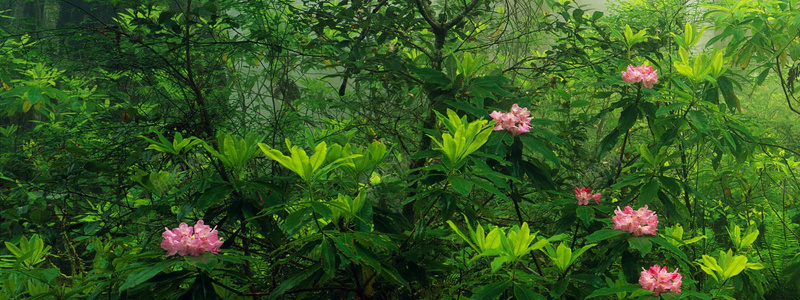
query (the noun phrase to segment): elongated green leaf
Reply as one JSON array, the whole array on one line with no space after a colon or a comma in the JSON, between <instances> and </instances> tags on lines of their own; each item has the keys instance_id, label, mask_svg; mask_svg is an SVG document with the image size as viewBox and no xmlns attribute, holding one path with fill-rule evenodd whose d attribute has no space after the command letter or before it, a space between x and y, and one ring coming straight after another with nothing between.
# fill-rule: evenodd
<instances>
[{"instance_id":1,"label":"elongated green leaf","mask_svg":"<svg viewBox=\"0 0 800 300\"><path fill-rule=\"evenodd\" d=\"M600 289L596 290L584 299L589 299L597 297L605 296L614 295L618 293L628 293L637 291L642 289L641 285L635 284L628 284L620 286L605 288Z\"/></svg>"},{"instance_id":2,"label":"elongated green leaf","mask_svg":"<svg viewBox=\"0 0 800 300\"><path fill-rule=\"evenodd\" d=\"M638 200L639 200L639 204L643 205L650 204L660 188L659 182L656 180L651 180L642 186L640 192Z\"/></svg>"},{"instance_id":3,"label":"elongated green leaf","mask_svg":"<svg viewBox=\"0 0 800 300\"><path fill-rule=\"evenodd\" d=\"M545 159L553 163L557 166L560 166L560 161L556 155L550 149L546 147L544 142L537 138L531 135L524 135L521 139L526 148L531 151L541 154Z\"/></svg>"},{"instance_id":4,"label":"elongated green leaf","mask_svg":"<svg viewBox=\"0 0 800 300\"><path fill-rule=\"evenodd\" d=\"M744 256L738 255L740 256L735 256L730 259L729 263L723 265L723 278L727 279L735 276L742 272L746 267L748 259Z\"/></svg>"},{"instance_id":5,"label":"elongated green leaf","mask_svg":"<svg viewBox=\"0 0 800 300\"><path fill-rule=\"evenodd\" d=\"M524 286L519 284L515 284L514 287L514 295L515 299L528 300L533 300L546 299L545 297L532 291L532 290Z\"/></svg>"},{"instance_id":6,"label":"elongated green leaf","mask_svg":"<svg viewBox=\"0 0 800 300\"><path fill-rule=\"evenodd\" d=\"M579 257L592 247L596 246L596 244L590 244L584 246L580 249L572 254L570 260L569 265L573 264L577 259Z\"/></svg>"},{"instance_id":7,"label":"elongated green leaf","mask_svg":"<svg viewBox=\"0 0 800 300\"><path fill-rule=\"evenodd\" d=\"M573 251L562 243L556 248L556 256L555 261L557 266L561 271L565 271L571 262L572 252Z\"/></svg>"},{"instance_id":8,"label":"elongated green leaf","mask_svg":"<svg viewBox=\"0 0 800 300\"><path fill-rule=\"evenodd\" d=\"M472 187L472 183L468 180L457 176L448 176L449 180L454 190L460 194L465 196L468 195Z\"/></svg>"},{"instance_id":9,"label":"elongated green leaf","mask_svg":"<svg viewBox=\"0 0 800 300\"><path fill-rule=\"evenodd\" d=\"M502 281L493 283L492 283L473 289L473 294L471 299L477 299L484 300L496 299L513 284L509 281Z\"/></svg>"},{"instance_id":10,"label":"elongated green leaf","mask_svg":"<svg viewBox=\"0 0 800 300\"><path fill-rule=\"evenodd\" d=\"M149 267L136 271L130 274L127 279L120 287L120 292L136 286L148 280L161 272L168 267L175 263L170 260L166 260L155 264Z\"/></svg>"},{"instance_id":11,"label":"elongated green leaf","mask_svg":"<svg viewBox=\"0 0 800 300\"><path fill-rule=\"evenodd\" d=\"M685 253L676 246L665 239L661 237L656 237L658 238L652 238L651 241L655 243L676 255L677 255L685 261L688 261L688 258Z\"/></svg>"},{"instance_id":12,"label":"elongated green leaf","mask_svg":"<svg viewBox=\"0 0 800 300\"><path fill-rule=\"evenodd\" d=\"M596 242L604 240L615 237L621 235L626 234L626 232L620 230L610 229L603 229L596 231L586 237L587 242Z\"/></svg>"}]
</instances>

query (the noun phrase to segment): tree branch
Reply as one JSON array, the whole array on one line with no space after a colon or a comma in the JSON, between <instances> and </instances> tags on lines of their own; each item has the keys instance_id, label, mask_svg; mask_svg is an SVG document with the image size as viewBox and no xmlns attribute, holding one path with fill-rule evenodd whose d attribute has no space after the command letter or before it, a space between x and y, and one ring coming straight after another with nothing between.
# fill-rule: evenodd
<instances>
[{"instance_id":1,"label":"tree branch","mask_svg":"<svg viewBox=\"0 0 800 300\"><path fill-rule=\"evenodd\" d=\"M421 14L426 21L435 31L439 31L445 28L437 21L435 17L431 15L431 10L427 2L422 2L426 0L415 0L416 5L420 11Z\"/></svg>"},{"instance_id":2,"label":"tree branch","mask_svg":"<svg viewBox=\"0 0 800 300\"><path fill-rule=\"evenodd\" d=\"M456 25L463 20L466 16L468 14L474 9L481 0L472 0L457 16L443 25L444 28L449 29Z\"/></svg>"}]
</instances>

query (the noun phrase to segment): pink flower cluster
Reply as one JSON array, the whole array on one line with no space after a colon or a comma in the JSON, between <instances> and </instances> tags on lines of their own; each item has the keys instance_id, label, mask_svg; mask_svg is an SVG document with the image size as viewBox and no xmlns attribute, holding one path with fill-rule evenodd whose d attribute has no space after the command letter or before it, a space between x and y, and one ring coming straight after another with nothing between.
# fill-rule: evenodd
<instances>
[{"instance_id":1,"label":"pink flower cluster","mask_svg":"<svg viewBox=\"0 0 800 300\"><path fill-rule=\"evenodd\" d=\"M625 231L632 233L636 236L641 236L645 234L656 235L657 226L658 224L658 218L654 211L648 209L647 204L645 206L635 211L630 206L626 206L623 211L618 208L614 211L616 215L612 218L613 224L614 222L613 228Z\"/></svg>"},{"instance_id":2,"label":"pink flower cluster","mask_svg":"<svg viewBox=\"0 0 800 300\"><path fill-rule=\"evenodd\" d=\"M588 205L590 199L594 199L597 204L599 204L600 203L601 193L591 194L591 188L580 188L576 187L574 192L578 201L578 205Z\"/></svg>"},{"instance_id":3,"label":"pink flower cluster","mask_svg":"<svg viewBox=\"0 0 800 300\"><path fill-rule=\"evenodd\" d=\"M668 291L677 293L681 293L682 276L676 271L678 271L676 268L674 272L668 272L666 266L662 267L655 265L646 270L643 267L639 281L641 287L653 292L656 297L661 293Z\"/></svg>"},{"instance_id":4,"label":"pink flower cluster","mask_svg":"<svg viewBox=\"0 0 800 300\"><path fill-rule=\"evenodd\" d=\"M658 76L657 71L652 68L651 66L641 65L635 67L632 65L627 66L627 71L622 71L622 80L626 82L640 82L646 88L652 88L654 83L658 82Z\"/></svg>"},{"instance_id":5,"label":"pink flower cluster","mask_svg":"<svg viewBox=\"0 0 800 300\"><path fill-rule=\"evenodd\" d=\"M530 121L531 123L530 112L525 108L521 108L516 104L513 105L509 113L503 113L499 111L493 111L490 115L493 119L497 121L494 131L499 131L504 129L516 135L529 132L530 130Z\"/></svg>"},{"instance_id":6,"label":"pink flower cluster","mask_svg":"<svg viewBox=\"0 0 800 300\"><path fill-rule=\"evenodd\" d=\"M162 235L164 239L161 244L161 248L168 251L167 256L171 256L177 253L181 256L189 255L194 256L199 256L206 252L218 253L220 246L224 243L218 237L218 232L216 228L212 229L208 225L204 225L203 220L198 220L196 224L192 227L182 222L179 227L172 229L166 228Z\"/></svg>"}]
</instances>

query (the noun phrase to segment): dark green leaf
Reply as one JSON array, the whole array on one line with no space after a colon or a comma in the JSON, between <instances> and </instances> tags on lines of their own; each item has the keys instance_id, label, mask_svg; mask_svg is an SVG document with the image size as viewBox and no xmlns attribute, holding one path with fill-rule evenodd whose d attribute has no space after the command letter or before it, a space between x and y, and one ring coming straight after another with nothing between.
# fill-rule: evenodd
<instances>
[{"instance_id":1,"label":"dark green leaf","mask_svg":"<svg viewBox=\"0 0 800 300\"><path fill-rule=\"evenodd\" d=\"M591 207L582 205L578 205L577 209L576 210L577 217L584 221L584 223L588 225L591 221L591 217L594 211Z\"/></svg>"},{"instance_id":2,"label":"dark green leaf","mask_svg":"<svg viewBox=\"0 0 800 300\"><path fill-rule=\"evenodd\" d=\"M613 295L617 293L625 293L634 292L642 289L641 285L635 284L629 284L616 287L612 287L604 288L596 290L584 299L589 299L602 296L608 296ZM603 299L608 299L607 297Z\"/></svg>"},{"instance_id":3,"label":"dark green leaf","mask_svg":"<svg viewBox=\"0 0 800 300\"><path fill-rule=\"evenodd\" d=\"M492 283L473 289L473 296L469 299L487 299L496 299L507 289L511 286L511 281L504 281Z\"/></svg>"},{"instance_id":4,"label":"dark green leaf","mask_svg":"<svg viewBox=\"0 0 800 300\"><path fill-rule=\"evenodd\" d=\"M460 177L454 176L448 176L449 180L451 184L451 185L455 191L462 195L468 195L472 187L472 183L468 180Z\"/></svg>"},{"instance_id":5,"label":"dark green leaf","mask_svg":"<svg viewBox=\"0 0 800 300\"><path fill-rule=\"evenodd\" d=\"M520 138L528 150L541 154L544 158L558 166L561 164L557 156L550 149L546 147L545 143L537 138L531 135L525 135Z\"/></svg>"},{"instance_id":6,"label":"dark green leaf","mask_svg":"<svg viewBox=\"0 0 800 300\"><path fill-rule=\"evenodd\" d=\"M720 76L717 80L719 88L726 103L728 108L732 111L736 112L740 111L740 103L738 98L734 92L733 84L726 76Z\"/></svg>"},{"instance_id":7,"label":"dark green leaf","mask_svg":"<svg viewBox=\"0 0 800 300\"><path fill-rule=\"evenodd\" d=\"M524 286L515 283L514 288L514 295L515 299L531 300L544 299L545 299L543 296L536 293Z\"/></svg>"},{"instance_id":8,"label":"dark green leaf","mask_svg":"<svg viewBox=\"0 0 800 300\"><path fill-rule=\"evenodd\" d=\"M316 213L320 214L322 218L328 219L332 218L332 211L330 207L324 203L323 203L316 201L311 201L311 206Z\"/></svg>"},{"instance_id":9,"label":"dark green leaf","mask_svg":"<svg viewBox=\"0 0 800 300\"><path fill-rule=\"evenodd\" d=\"M611 238L617 236L622 235L628 233L622 230L610 229L601 229L594 232L586 237L587 242L593 243Z\"/></svg>"},{"instance_id":10,"label":"dark green leaf","mask_svg":"<svg viewBox=\"0 0 800 300\"><path fill-rule=\"evenodd\" d=\"M330 276L334 275L337 269L336 256L336 251L332 241L328 239L323 239L322 241L320 253L321 259L322 264L326 273Z\"/></svg>"},{"instance_id":11,"label":"dark green leaf","mask_svg":"<svg viewBox=\"0 0 800 300\"><path fill-rule=\"evenodd\" d=\"M148 267L131 273L128 277L126 281L121 285L119 290L123 291L136 286L144 282L153 277L161 272L166 268L175 263L171 260L165 260Z\"/></svg>"},{"instance_id":12,"label":"dark green leaf","mask_svg":"<svg viewBox=\"0 0 800 300\"><path fill-rule=\"evenodd\" d=\"M649 237L630 237L628 240L630 246L639 251L644 256L648 253L649 253L652 247L652 244Z\"/></svg>"},{"instance_id":13,"label":"dark green leaf","mask_svg":"<svg viewBox=\"0 0 800 300\"><path fill-rule=\"evenodd\" d=\"M38 87L30 87L27 92L28 100L32 106L33 105L34 105L39 102L39 101L42 97L42 89Z\"/></svg>"},{"instance_id":14,"label":"dark green leaf","mask_svg":"<svg viewBox=\"0 0 800 300\"><path fill-rule=\"evenodd\" d=\"M668 251L679 256L679 257L688 262L688 258L684 252L674 245L667 240L661 237L656 237L651 239L651 241L657 244Z\"/></svg>"},{"instance_id":15,"label":"dark green leaf","mask_svg":"<svg viewBox=\"0 0 800 300\"><path fill-rule=\"evenodd\" d=\"M218 203L225 198L233 191L232 187L226 184L221 184L212 187L208 189L197 199L198 207L200 209L205 209L213 205Z\"/></svg>"},{"instance_id":16,"label":"dark green leaf","mask_svg":"<svg viewBox=\"0 0 800 300\"><path fill-rule=\"evenodd\" d=\"M650 204L652 200L653 200L657 193L660 188L659 182L656 180L651 180L642 186L640 190L639 199L638 197L639 204L644 205Z\"/></svg>"},{"instance_id":17,"label":"dark green leaf","mask_svg":"<svg viewBox=\"0 0 800 300\"><path fill-rule=\"evenodd\" d=\"M440 90L448 89L452 84L450 80L447 75L439 71L429 68L418 68L412 67L412 69L419 77L423 82L432 84L437 85Z\"/></svg>"},{"instance_id":18,"label":"dark green leaf","mask_svg":"<svg viewBox=\"0 0 800 300\"><path fill-rule=\"evenodd\" d=\"M639 108L635 105L629 105L621 112L617 129L618 128L620 132L627 132L635 123L637 119L639 114Z\"/></svg>"},{"instance_id":19,"label":"dark green leaf","mask_svg":"<svg viewBox=\"0 0 800 300\"><path fill-rule=\"evenodd\" d=\"M313 277L312 274L320 270L321 268L321 264L313 264L305 269L301 269L297 271L290 277L282 281L275 290L272 291L269 296L269 299L276 299L288 290L294 287L303 281Z\"/></svg>"}]
</instances>

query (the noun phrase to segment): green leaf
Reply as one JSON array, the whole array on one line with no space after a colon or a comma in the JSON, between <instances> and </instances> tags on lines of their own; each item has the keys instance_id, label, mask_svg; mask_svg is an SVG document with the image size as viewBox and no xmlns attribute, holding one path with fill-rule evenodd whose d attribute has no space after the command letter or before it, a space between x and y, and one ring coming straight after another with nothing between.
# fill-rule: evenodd
<instances>
[{"instance_id":1,"label":"green leaf","mask_svg":"<svg viewBox=\"0 0 800 300\"><path fill-rule=\"evenodd\" d=\"M207 252L199 256L194 256L188 255L183 258L190 264L203 270L207 272L211 272L216 265L217 265L218 261L215 254Z\"/></svg>"},{"instance_id":2,"label":"green leaf","mask_svg":"<svg viewBox=\"0 0 800 300\"><path fill-rule=\"evenodd\" d=\"M582 247L582 248L575 252L571 255L569 265L573 264L577 259L579 257L588 250L593 247L597 245L595 244L590 244Z\"/></svg>"},{"instance_id":3,"label":"green leaf","mask_svg":"<svg viewBox=\"0 0 800 300\"><path fill-rule=\"evenodd\" d=\"M626 234L627 233L621 230L611 229L602 229L597 231L596 231L586 237L586 241L589 242L596 242L604 240L615 237L621 235Z\"/></svg>"},{"instance_id":4,"label":"green leaf","mask_svg":"<svg viewBox=\"0 0 800 300\"><path fill-rule=\"evenodd\" d=\"M419 68L412 66L410 67L412 70L423 82L435 85L437 90L447 90L452 86L452 82L447 75L440 71L430 68Z\"/></svg>"},{"instance_id":5,"label":"green leaf","mask_svg":"<svg viewBox=\"0 0 800 300\"><path fill-rule=\"evenodd\" d=\"M723 280L734 277L740 273L746 268L748 259L744 256L738 255L740 256L735 256L724 261L724 263L721 259L721 265L723 269Z\"/></svg>"},{"instance_id":6,"label":"green leaf","mask_svg":"<svg viewBox=\"0 0 800 300\"><path fill-rule=\"evenodd\" d=\"M320 214L322 218L327 219L331 219L333 214L332 210L324 203L323 203L316 201L311 201L311 206L316 213Z\"/></svg>"},{"instance_id":7,"label":"green leaf","mask_svg":"<svg viewBox=\"0 0 800 300\"><path fill-rule=\"evenodd\" d=\"M733 112L737 112L741 110L740 103L738 98L734 92L733 84L729 78L722 76L717 79L717 81L720 90L729 110ZM768 68L761 74L768 74L769 68Z\"/></svg>"},{"instance_id":8,"label":"green leaf","mask_svg":"<svg viewBox=\"0 0 800 300\"><path fill-rule=\"evenodd\" d=\"M514 287L514 295L515 299L528 300L546 299L543 296L536 293L524 286L519 284L515 284Z\"/></svg>"},{"instance_id":9,"label":"green leaf","mask_svg":"<svg viewBox=\"0 0 800 300\"><path fill-rule=\"evenodd\" d=\"M31 105L33 105L37 104L42 97L42 89L38 87L33 86L28 89L27 94L28 100Z\"/></svg>"},{"instance_id":10,"label":"green leaf","mask_svg":"<svg viewBox=\"0 0 800 300\"><path fill-rule=\"evenodd\" d=\"M284 222L283 227L287 234L288 235L292 235L296 233L296 231L300 229L310 217L312 214L312 208L307 207L302 209L295 211L289 214L286 218Z\"/></svg>"},{"instance_id":11,"label":"green leaf","mask_svg":"<svg viewBox=\"0 0 800 300\"><path fill-rule=\"evenodd\" d=\"M639 198L639 204L643 205L650 204L660 188L660 183L656 180L650 180L648 183L643 185L640 191Z\"/></svg>"},{"instance_id":12,"label":"green leaf","mask_svg":"<svg viewBox=\"0 0 800 300\"><path fill-rule=\"evenodd\" d=\"M628 239L628 241L630 246L636 249L644 256L648 253L649 253L652 247L652 244L649 237L632 237Z\"/></svg>"},{"instance_id":13,"label":"green leaf","mask_svg":"<svg viewBox=\"0 0 800 300\"><path fill-rule=\"evenodd\" d=\"M463 234L460 230L452 221L448 220L447 219L447 223L455 233L470 245L470 247L471 247L477 251L481 250L477 247L477 246L472 243L471 239L470 239ZM468 225L468 220L466 220L466 216L465 215L465 220Z\"/></svg>"},{"instance_id":14,"label":"green leaf","mask_svg":"<svg viewBox=\"0 0 800 300\"><path fill-rule=\"evenodd\" d=\"M457 176L448 176L449 180L454 190L460 194L465 196L468 195L472 187L472 183L468 180Z\"/></svg>"},{"instance_id":15,"label":"green leaf","mask_svg":"<svg viewBox=\"0 0 800 300\"><path fill-rule=\"evenodd\" d=\"M216 185L206 190L201 196L197 198L197 204L199 209L205 209L220 202L220 201L225 199L233 191L233 187L226 185Z\"/></svg>"},{"instance_id":16,"label":"green leaf","mask_svg":"<svg viewBox=\"0 0 800 300\"><path fill-rule=\"evenodd\" d=\"M483 300L496 299L511 286L512 283L509 281L502 281L498 282L492 283L473 289L473 296L469 299L478 299Z\"/></svg>"},{"instance_id":17,"label":"green leaf","mask_svg":"<svg viewBox=\"0 0 800 300\"><path fill-rule=\"evenodd\" d=\"M599 158L615 146L618 139L619 139L620 133L619 128L615 128L603 138L598 145L597 149L598 149L597 155Z\"/></svg>"},{"instance_id":18,"label":"green leaf","mask_svg":"<svg viewBox=\"0 0 800 300\"><path fill-rule=\"evenodd\" d=\"M217 294L214 288L214 285L211 279L205 274L201 272L195 279L191 289L187 293L191 293L192 300L200 300L221 299Z\"/></svg>"},{"instance_id":19,"label":"green leaf","mask_svg":"<svg viewBox=\"0 0 800 300\"><path fill-rule=\"evenodd\" d=\"M507 200L509 199L507 195L495 187L495 185L481 178L472 176L466 179L473 183L476 187L484 190L491 193L497 197L503 200Z\"/></svg>"},{"instance_id":20,"label":"green leaf","mask_svg":"<svg viewBox=\"0 0 800 300\"><path fill-rule=\"evenodd\" d=\"M617 129L618 128L620 132L627 132L631 128L632 128L635 123L637 119L639 114L639 110L636 105L630 104L621 112Z\"/></svg>"},{"instance_id":21,"label":"green leaf","mask_svg":"<svg viewBox=\"0 0 800 300\"><path fill-rule=\"evenodd\" d=\"M560 162L557 156L550 149L546 147L544 142L535 137L531 135L525 135L520 138L528 150L541 154L545 159L553 163L557 166L560 166Z\"/></svg>"},{"instance_id":22,"label":"green leaf","mask_svg":"<svg viewBox=\"0 0 800 300\"><path fill-rule=\"evenodd\" d=\"M759 230L755 229L754 227L750 227L746 232L746 236L742 239L737 249L741 249L748 248L755 241L759 234Z\"/></svg>"},{"instance_id":23,"label":"green leaf","mask_svg":"<svg viewBox=\"0 0 800 300\"><path fill-rule=\"evenodd\" d=\"M556 250L556 256L555 261L557 266L562 272L566 270L569 266L571 262L572 254L572 250L568 247L561 243Z\"/></svg>"},{"instance_id":24,"label":"green leaf","mask_svg":"<svg viewBox=\"0 0 800 300\"><path fill-rule=\"evenodd\" d=\"M594 209L588 206L580 205L579 205L576 210L577 217L584 221L584 223L588 225L590 223L591 219L591 215L593 214L594 210Z\"/></svg>"},{"instance_id":25,"label":"green leaf","mask_svg":"<svg viewBox=\"0 0 800 300\"><path fill-rule=\"evenodd\" d=\"M597 297L613 295L619 293L625 293L634 292L642 289L641 285L635 284L628 284L624 285L615 287L604 288L596 290L586 297L585 299L588 299ZM607 297L603 299L608 299Z\"/></svg>"},{"instance_id":26,"label":"green leaf","mask_svg":"<svg viewBox=\"0 0 800 300\"><path fill-rule=\"evenodd\" d=\"M495 273L496 272L501 268L503 264L507 262L513 261L517 258L513 255L503 255L497 257L493 259L490 265L491 267L491 273Z\"/></svg>"},{"instance_id":27,"label":"green leaf","mask_svg":"<svg viewBox=\"0 0 800 300\"><path fill-rule=\"evenodd\" d=\"M685 253L676 246L664 238L660 237L656 237L658 238L652 238L651 241L657 244L663 248L664 248L670 252L677 255L681 258L686 261L688 261L688 258Z\"/></svg>"},{"instance_id":28,"label":"green leaf","mask_svg":"<svg viewBox=\"0 0 800 300\"><path fill-rule=\"evenodd\" d=\"M674 103L667 106L660 107L656 112L656 117L662 117L668 114L673 111L678 110L690 104L691 103L683 102L677 102L679 103Z\"/></svg>"},{"instance_id":29,"label":"green leaf","mask_svg":"<svg viewBox=\"0 0 800 300\"><path fill-rule=\"evenodd\" d=\"M168 267L175 263L173 260L165 260L143 269L133 272L129 275L127 279L120 287L119 291L121 292L128 289L136 286L148 280L161 272Z\"/></svg>"},{"instance_id":30,"label":"green leaf","mask_svg":"<svg viewBox=\"0 0 800 300\"><path fill-rule=\"evenodd\" d=\"M699 132L706 132L708 129L708 124L709 120L708 119L702 112L693 110L688 113L689 118L691 122L691 124L698 128Z\"/></svg>"},{"instance_id":31,"label":"green leaf","mask_svg":"<svg viewBox=\"0 0 800 300\"><path fill-rule=\"evenodd\" d=\"M646 144L642 143L644 144L640 144L639 149L639 151L642 156L651 166L656 167L656 161Z\"/></svg>"},{"instance_id":32,"label":"green leaf","mask_svg":"<svg viewBox=\"0 0 800 300\"><path fill-rule=\"evenodd\" d=\"M288 290L294 287L304 280L314 278L313 274L321 269L321 264L314 264L304 269L299 270L292 274L289 278L282 281L275 290L272 291L269 296L269 299L275 299L284 294Z\"/></svg>"},{"instance_id":33,"label":"green leaf","mask_svg":"<svg viewBox=\"0 0 800 300\"><path fill-rule=\"evenodd\" d=\"M333 245L333 241L329 239L323 239L321 244L320 255L320 260L326 273L330 276L333 276L337 270L336 255L335 245Z\"/></svg>"}]
</instances>

